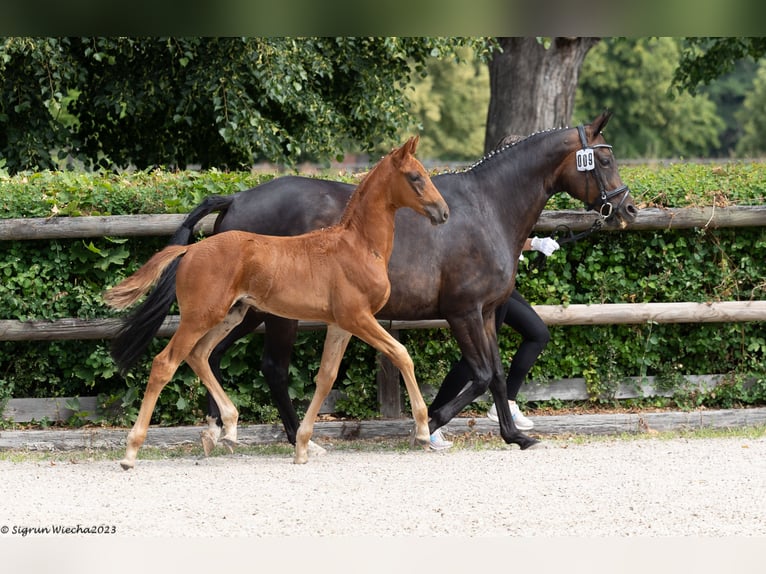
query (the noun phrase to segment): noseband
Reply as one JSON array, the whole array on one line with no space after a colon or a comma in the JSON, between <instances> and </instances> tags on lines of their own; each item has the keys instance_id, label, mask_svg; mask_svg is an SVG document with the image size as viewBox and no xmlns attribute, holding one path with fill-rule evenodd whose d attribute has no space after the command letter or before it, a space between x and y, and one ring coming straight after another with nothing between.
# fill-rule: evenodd
<instances>
[{"instance_id":1,"label":"noseband","mask_svg":"<svg viewBox=\"0 0 766 574\"><path fill-rule=\"evenodd\" d=\"M577 126L582 148L577 153L577 167L578 171L585 172L586 180L586 192L585 197L588 198L588 172L592 172L598 186L600 193L600 204L584 202L588 210L595 210L598 206L598 212L604 219L608 219L613 216L616 210L619 210L629 193L629 187L625 185L611 191L606 191L606 187L597 167L593 150L597 148L605 148L612 149L612 146L607 144L597 144L589 146L587 142L584 125ZM624 194L615 210L610 200L620 194Z\"/></svg>"}]
</instances>

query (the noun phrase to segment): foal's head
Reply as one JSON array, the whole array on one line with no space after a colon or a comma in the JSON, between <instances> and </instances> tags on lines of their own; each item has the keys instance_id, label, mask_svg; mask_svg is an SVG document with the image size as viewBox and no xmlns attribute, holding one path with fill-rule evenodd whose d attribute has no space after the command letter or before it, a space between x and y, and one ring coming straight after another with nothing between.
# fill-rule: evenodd
<instances>
[{"instance_id":1,"label":"foal's head","mask_svg":"<svg viewBox=\"0 0 766 574\"><path fill-rule=\"evenodd\" d=\"M408 207L429 218L434 225L446 222L449 215L449 208L422 165L414 156L419 139L415 136L389 154L391 169L396 172L391 179L390 200L398 207Z\"/></svg>"}]
</instances>

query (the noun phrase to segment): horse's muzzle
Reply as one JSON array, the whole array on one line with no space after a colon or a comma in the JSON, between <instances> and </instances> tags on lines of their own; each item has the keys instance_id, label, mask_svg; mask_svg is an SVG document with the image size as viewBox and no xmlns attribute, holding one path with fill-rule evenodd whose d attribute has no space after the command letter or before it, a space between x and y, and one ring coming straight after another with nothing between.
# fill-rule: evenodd
<instances>
[{"instance_id":1,"label":"horse's muzzle","mask_svg":"<svg viewBox=\"0 0 766 574\"><path fill-rule=\"evenodd\" d=\"M446 203L440 205L438 204L429 205L425 206L425 212L433 225L437 225L445 223L449 217L449 209Z\"/></svg>"}]
</instances>

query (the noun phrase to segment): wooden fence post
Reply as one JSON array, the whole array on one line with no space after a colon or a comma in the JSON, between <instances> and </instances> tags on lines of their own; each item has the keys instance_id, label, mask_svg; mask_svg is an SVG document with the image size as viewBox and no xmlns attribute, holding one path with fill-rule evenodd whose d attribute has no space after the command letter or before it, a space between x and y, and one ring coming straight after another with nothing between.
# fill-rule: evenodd
<instances>
[{"instance_id":1,"label":"wooden fence post","mask_svg":"<svg viewBox=\"0 0 766 574\"><path fill-rule=\"evenodd\" d=\"M377 354L377 364L376 381L378 389L378 399L380 407L380 413L383 418L401 418L402 412L400 378L400 372L386 356L379 352ZM400 337L398 330L391 330L390 333L398 341Z\"/></svg>"}]
</instances>

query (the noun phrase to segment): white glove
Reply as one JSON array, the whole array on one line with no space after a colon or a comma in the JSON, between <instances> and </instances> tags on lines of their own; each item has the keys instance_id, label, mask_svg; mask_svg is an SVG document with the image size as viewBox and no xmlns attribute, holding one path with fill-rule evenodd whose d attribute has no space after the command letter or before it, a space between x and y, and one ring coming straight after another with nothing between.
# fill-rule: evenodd
<instances>
[{"instance_id":1,"label":"white glove","mask_svg":"<svg viewBox=\"0 0 766 574\"><path fill-rule=\"evenodd\" d=\"M545 256L549 256L553 253L560 248L560 246L557 241L550 237L541 238L537 237L533 237L530 244L531 248L536 251L542 252Z\"/></svg>"}]
</instances>

